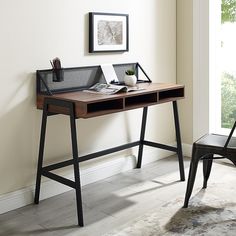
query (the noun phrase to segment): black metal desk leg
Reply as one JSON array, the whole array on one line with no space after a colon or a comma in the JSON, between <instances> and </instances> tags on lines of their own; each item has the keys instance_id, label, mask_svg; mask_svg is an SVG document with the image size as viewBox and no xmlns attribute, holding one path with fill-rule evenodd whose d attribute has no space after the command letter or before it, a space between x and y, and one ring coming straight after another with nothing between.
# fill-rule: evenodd
<instances>
[{"instance_id":1,"label":"black metal desk leg","mask_svg":"<svg viewBox=\"0 0 236 236\"><path fill-rule=\"evenodd\" d=\"M141 128L140 141L139 148L138 157L137 168L141 168L142 160L143 148L143 144L145 133L146 125L147 115L148 107L144 107L143 110L142 123Z\"/></svg>"},{"instance_id":2,"label":"black metal desk leg","mask_svg":"<svg viewBox=\"0 0 236 236\"><path fill-rule=\"evenodd\" d=\"M185 181L185 179L184 167L183 160L182 147L180 131L179 120L178 113L177 102L175 101L173 101L174 120L175 122L176 137L177 145L177 153L179 162L180 178L181 181Z\"/></svg>"},{"instance_id":3,"label":"black metal desk leg","mask_svg":"<svg viewBox=\"0 0 236 236\"><path fill-rule=\"evenodd\" d=\"M77 211L78 221L78 225L80 226L84 226L83 217L82 201L81 192L80 175L79 171L78 154L77 139L76 128L76 124L75 113L74 104L71 104L70 115L71 132L72 146L73 157L74 163L73 162L74 170L75 185L76 197Z\"/></svg>"},{"instance_id":4,"label":"black metal desk leg","mask_svg":"<svg viewBox=\"0 0 236 236\"><path fill-rule=\"evenodd\" d=\"M48 105L49 104L45 103L43 109L42 121L41 128L40 143L39 150L38 161L37 172L36 183L35 194L34 203L37 204L39 203L40 187L41 183L41 179L42 169L43 161L44 147L45 143L46 127L47 121L48 109Z\"/></svg>"}]
</instances>

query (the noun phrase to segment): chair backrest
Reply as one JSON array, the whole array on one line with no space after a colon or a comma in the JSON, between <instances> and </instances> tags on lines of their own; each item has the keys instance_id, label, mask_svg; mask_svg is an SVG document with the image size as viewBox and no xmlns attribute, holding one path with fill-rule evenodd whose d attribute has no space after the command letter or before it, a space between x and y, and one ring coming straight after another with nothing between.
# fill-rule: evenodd
<instances>
[{"instance_id":1,"label":"chair backrest","mask_svg":"<svg viewBox=\"0 0 236 236\"><path fill-rule=\"evenodd\" d=\"M224 146L224 150L225 149L227 148L230 141L235 130L236 126L236 121L235 121L233 126L228 137Z\"/></svg>"}]
</instances>

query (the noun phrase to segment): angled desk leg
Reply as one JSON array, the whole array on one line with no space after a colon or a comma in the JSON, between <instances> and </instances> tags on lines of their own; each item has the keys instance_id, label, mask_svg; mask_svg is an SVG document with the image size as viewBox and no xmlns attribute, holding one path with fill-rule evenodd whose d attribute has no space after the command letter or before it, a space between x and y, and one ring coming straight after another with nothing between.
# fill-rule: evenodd
<instances>
[{"instance_id":1,"label":"angled desk leg","mask_svg":"<svg viewBox=\"0 0 236 236\"><path fill-rule=\"evenodd\" d=\"M76 124L75 113L74 104L71 103L70 114L71 135L72 145L73 158L74 174L75 182L76 200L77 207L78 225L80 226L84 226L83 217L82 201L81 190L80 175L78 159L78 154L77 139Z\"/></svg>"},{"instance_id":2,"label":"angled desk leg","mask_svg":"<svg viewBox=\"0 0 236 236\"><path fill-rule=\"evenodd\" d=\"M46 128L48 112L48 104L46 103L44 103L42 119L41 129L40 142L39 150L38 161L37 171L36 182L35 194L34 203L37 204L39 203L39 198L40 190L41 180L42 170L43 160L44 148L45 142Z\"/></svg>"},{"instance_id":3,"label":"angled desk leg","mask_svg":"<svg viewBox=\"0 0 236 236\"><path fill-rule=\"evenodd\" d=\"M177 152L179 164L180 175L180 179L181 181L185 181L185 176L184 169L183 158L182 147L180 131L179 120L178 112L177 103L176 101L173 101L173 108L174 116L175 126L176 134L177 148Z\"/></svg>"},{"instance_id":4,"label":"angled desk leg","mask_svg":"<svg viewBox=\"0 0 236 236\"><path fill-rule=\"evenodd\" d=\"M44 102L41 131L40 142L39 150L38 163L36 182L35 197L34 201L36 205L37 204L39 203L40 187L41 181L41 177L43 173L43 160L44 148L46 131L47 117L50 113L48 110L49 105L53 105L57 106L66 107L69 109L70 115L71 137L72 142L73 164L74 168L75 186L74 186L76 193L77 214L78 218L78 225L80 226L84 226L83 217L82 201L81 192L80 175L79 171L78 154L77 139L76 128L76 124L75 111L74 104L70 102L57 100L53 99L47 98Z\"/></svg>"},{"instance_id":5,"label":"angled desk leg","mask_svg":"<svg viewBox=\"0 0 236 236\"><path fill-rule=\"evenodd\" d=\"M147 115L148 107L144 107L143 110L142 123L141 127L140 142L139 146L138 159L137 166L135 167L140 168L141 168L142 161L143 149L144 136L145 136L146 125Z\"/></svg>"}]
</instances>

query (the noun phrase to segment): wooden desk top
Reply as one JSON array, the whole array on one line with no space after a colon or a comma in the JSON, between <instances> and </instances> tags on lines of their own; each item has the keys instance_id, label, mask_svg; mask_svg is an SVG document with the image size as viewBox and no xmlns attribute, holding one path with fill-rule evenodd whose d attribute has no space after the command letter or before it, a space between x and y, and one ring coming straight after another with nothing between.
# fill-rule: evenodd
<instances>
[{"instance_id":1,"label":"wooden desk top","mask_svg":"<svg viewBox=\"0 0 236 236\"><path fill-rule=\"evenodd\" d=\"M86 118L98 116L137 108L168 102L173 101L184 98L184 86L175 84L165 83L143 83L137 85L144 90L129 92L121 92L116 94L110 95L99 94L83 91L72 92L66 93L56 94L51 96L39 94L37 94L37 108L42 110L45 97L50 97L56 99L70 101L75 103L76 118ZM68 114L68 110L62 107L50 106L49 111L61 114Z\"/></svg>"}]
</instances>

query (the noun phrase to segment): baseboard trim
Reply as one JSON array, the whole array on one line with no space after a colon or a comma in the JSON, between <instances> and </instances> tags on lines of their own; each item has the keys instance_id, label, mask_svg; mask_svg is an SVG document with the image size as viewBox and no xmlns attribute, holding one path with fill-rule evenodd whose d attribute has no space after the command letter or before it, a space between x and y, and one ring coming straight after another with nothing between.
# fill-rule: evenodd
<instances>
[{"instance_id":1,"label":"baseboard trim","mask_svg":"<svg viewBox=\"0 0 236 236\"><path fill-rule=\"evenodd\" d=\"M182 145L183 151L183 155L187 157L191 157L192 153L192 145L183 143Z\"/></svg>"},{"instance_id":2,"label":"baseboard trim","mask_svg":"<svg viewBox=\"0 0 236 236\"><path fill-rule=\"evenodd\" d=\"M125 156L117 156L116 158L112 158L103 163L96 163L93 165L81 167L81 182L82 186L98 181L131 169L135 168L136 162L136 157L133 155L123 157ZM20 190L1 195L0 196L0 215L7 212L33 203L35 186L33 185ZM72 189L55 181L49 180L41 183L41 187L40 200L46 199L54 196L71 190ZM145 147L143 156L143 165L150 163L169 156L174 153L167 151L159 149L148 148ZM183 153L188 156L191 151L191 145L183 144ZM74 179L73 172L64 176L69 179Z\"/></svg>"}]
</instances>

